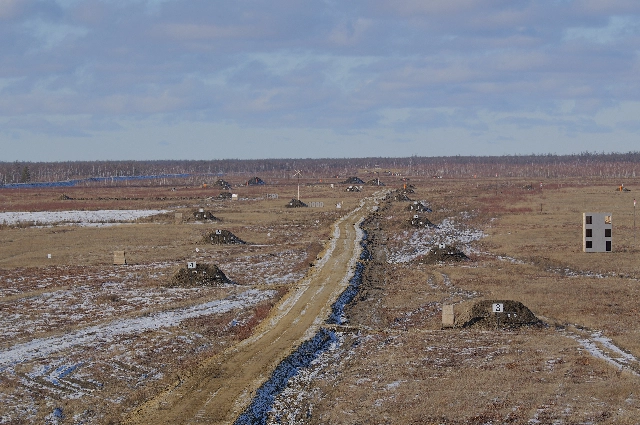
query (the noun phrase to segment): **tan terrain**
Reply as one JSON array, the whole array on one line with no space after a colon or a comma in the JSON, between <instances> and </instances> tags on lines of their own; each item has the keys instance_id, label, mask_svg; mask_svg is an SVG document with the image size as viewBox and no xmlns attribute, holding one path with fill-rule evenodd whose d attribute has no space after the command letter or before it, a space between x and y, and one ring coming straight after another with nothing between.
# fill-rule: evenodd
<instances>
[{"instance_id":1,"label":"tan terrain","mask_svg":"<svg viewBox=\"0 0 640 425\"><path fill-rule=\"evenodd\" d=\"M262 383L267 380L277 365L301 343L312 336L322 325L329 313L332 304L347 285L360 252L359 242L363 235L357 229L358 225L376 202L375 198L368 198L357 208L335 223L331 241L312 270L272 311L255 334L241 343L205 363L191 374L176 382L174 386L141 406L128 419L127 423L144 424L152 423L159 424L196 423L219 424L232 423L251 401L252 396Z\"/></svg>"}]
</instances>

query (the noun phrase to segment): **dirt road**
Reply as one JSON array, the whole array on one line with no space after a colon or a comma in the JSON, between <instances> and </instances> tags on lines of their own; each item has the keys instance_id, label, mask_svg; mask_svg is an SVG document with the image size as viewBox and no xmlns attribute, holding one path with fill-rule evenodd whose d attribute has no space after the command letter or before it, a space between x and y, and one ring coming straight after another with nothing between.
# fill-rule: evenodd
<instances>
[{"instance_id":1,"label":"dirt road","mask_svg":"<svg viewBox=\"0 0 640 425\"><path fill-rule=\"evenodd\" d=\"M248 405L259 386L268 379L275 367L301 343L315 334L329 314L331 305L346 287L360 253L360 241L362 234L357 225L376 203L375 198L366 198L359 207L335 223L332 237L321 257L303 280L275 307L253 336L202 365L189 376L184 377L171 388L146 403L130 415L126 422L132 424L231 424Z\"/></svg>"}]
</instances>

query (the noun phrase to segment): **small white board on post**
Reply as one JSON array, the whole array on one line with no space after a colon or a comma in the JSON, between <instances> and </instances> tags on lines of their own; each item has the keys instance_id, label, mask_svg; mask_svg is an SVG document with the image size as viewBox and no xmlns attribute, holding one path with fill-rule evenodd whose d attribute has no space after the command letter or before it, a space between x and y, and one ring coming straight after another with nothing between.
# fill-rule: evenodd
<instances>
[{"instance_id":1,"label":"small white board on post","mask_svg":"<svg viewBox=\"0 0 640 425\"><path fill-rule=\"evenodd\" d=\"M197 266L196 262L187 262L187 265L188 269L196 269L197 267Z\"/></svg>"},{"instance_id":2,"label":"small white board on post","mask_svg":"<svg viewBox=\"0 0 640 425\"><path fill-rule=\"evenodd\" d=\"M504 307L503 303L493 303L492 306L492 312L495 313L500 313L504 312Z\"/></svg>"}]
</instances>

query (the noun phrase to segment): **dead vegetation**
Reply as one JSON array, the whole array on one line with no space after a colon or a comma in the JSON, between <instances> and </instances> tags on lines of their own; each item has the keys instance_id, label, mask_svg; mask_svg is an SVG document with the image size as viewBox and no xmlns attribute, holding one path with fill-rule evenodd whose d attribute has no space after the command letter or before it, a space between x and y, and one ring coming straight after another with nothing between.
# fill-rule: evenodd
<instances>
[{"instance_id":1,"label":"dead vegetation","mask_svg":"<svg viewBox=\"0 0 640 425\"><path fill-rule=\"evenodd\" d=\"M519 423L636 423L639 410L637 363L631 358L614 364L594 354L591 342L606 354L614 351L607 341L637 359L640 355L638 306L640 272L632 196L640 186L637 180L624 181L631 192L615 190L619 182L605 179L545 181L544 189L523 179L427 179L411 175L415 199L432 210L424 215L435 227L407 228L407 219L414 214L404 198L390 197L365 224L372 258L364 263L362 288L346 312L351 332L340 333L340 343L321 357L307 375L302 374L276 402L271 422L294 416L301 423L431 423L454 424ZM186 212L203 205L224 220L225 227L258 245L212 245L195 223L173 224L172 213L133 225L91 229L61 225L45 228L34 226L0 228L0 258L4 328L3 349L32 338L61 334L121 317L133 317L228 298L248 284L279 290L271 298L242 310L191 318L169 332L151 331L103 342L88 363L79 351L18 365L13 375L3 370L1 400L11 418L29 417L41 422L59 406L66 416L97 423L117 422L123 412L132 408L205 359L249 335L279 297L309 270L330 238L330 224L376 188L365 186L361 193L344 194L343 189L319 185L305 187L328 206L342 201L343 209L284 208L282 200L266 199L260 187L239 187L241 202L207 201L211 192L197 188L158 189L64 189L71 199L59 200L60 193L28 191L1 200L13 209L167 208L179 204ZM581 251L581 214L585 211L613 211L614 245L612 254L586 254ZM243 287L161 287L186 261L218 265ZM499 327L486 308L497 301L520 303L548 326ZM442 305L483 305L474 327L441 330ZM94 389L90 396L56 390L42 371L81 363L86 362L69 376ZM108 264L115 249L126 249L130 265L114 267ZM295 185L280 189L269 188L269 192L294 193ZM522 307L507 307L521 317L529 317ZM25 401L37 414L18 409ZM52 263L45 255L53 251Z\"/></svg>"}]
</instances>

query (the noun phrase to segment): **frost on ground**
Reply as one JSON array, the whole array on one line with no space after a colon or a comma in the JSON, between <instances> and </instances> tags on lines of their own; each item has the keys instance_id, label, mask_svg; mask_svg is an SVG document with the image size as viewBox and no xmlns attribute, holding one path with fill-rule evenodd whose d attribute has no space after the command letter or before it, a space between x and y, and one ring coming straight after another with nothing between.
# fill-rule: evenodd
<instances>
[{"instance_id":1,"label":"frost on ground","mask_svg":"<svg viewBox=\"0 0 640 425\"><path fill-rule=\"evenodd\" d=\"M445 219L434 227L415 230L407 230L393 236L396 241L402 241L402 244L392 251L389 256L388 263L404 263L409 262L418 257L426 254L430 251L432 247L437 247L441 245L454 246L467 254L472 251L471 244L483 238L484 234L481 230L468 228L454 218L450 217Z\"/></svg>"},{"instance_id":2,"label":"frost on ground","mask_svg":"<svg viewBox=\"0 0 640 425\"><path fill-rule=\"evenodd\" d=\"M147 264L111 267L87 266L62 266L0 270L2 305L0 309L0 404L0 423L104 423L118 416L155 386L162 385L183 367L222 350L242 335L256 307L274 300L276 290L260 290L236 284L213 288L167 288L161 284L176 266L178 262L160 262ZM296 259L297 255L277 254L273 264L256 265L253 258L247 256L237 264L252 263L253 284L259 276L286 283L288 270ZM210 254L200 253L197 261L211 261Z\"/></svg>"},{"instance_id":3,"label":"frost on ground","mask_svg":"<svg viewBox=\"0 0 640 425\"><path fill-rule=\"evenodd\" d=\"M226 298L166 311L160 311L86 327L10 345L0 351L0 404L4 406L0 416L0 424L17 420L31 422L48 414L49 419L55 419L55 409L65 416L68 412L65 406L76 401L74 410L78 415L78 405L84 406L84 414L99 422L100 413L96 405L119 405L125 400L125 395L163 378L166 364L181 362L200 352L209 350L218 342L210 335L203 335L185 324L190 321L215 322L227 314L237 314L273 297L275 291L250 289ZM228 320L227 329L243 323L239 316L239 320ZM79 420L71 423L84 423ZM120 412L122 407L113 411Z\"/></svg>"},{"instance_id":4,"label":"frost on ground","mask_svg":"<svg viewBox=\"0 0 640 425\"><path fill-rule=\"evenodd\" d=\"M131 222L137 219L165 213L169 212L165 210L99 210L95 211L54 211L32 212L4 212L0 213L0 222L9 225L14 225L20 223L33 223L39 225L48 225L56 223L65 223L74 224L82 226L94 226L107 223L116 223Z\"/></svg>"},{"instance_id":5,"label":"frost on ground","mask_svg":"<svg viewBox=\"0 0 640 425\"><path fill-rule=\"evenodd\" d=\"M575 329L575 332L564 332L565 336L576 340L581 346L585 350L592 356L603 360L620 369L625 369L636 375L640 375L640 359L639 359L615 345L611 339L604 336L598 331L588 331Z\"/></svg>"},{"instance_id":6,"label":"frost on ground","mask_svg":"<svg viewBox=\"0 0 640 425\"><path fill-rule=\"evenodd\" d=\"M100 341L108 340L116 336L141 333L162 328L176 326L186 319L215 314L219 314L256 304L274 295L274 291L260 291L252 289L227 299L214 301L181 309L156 313L141 317L137 317L84 328L77 331L44 338L34 339L20 344L12 345L7 349L0 351L0 372L4 372L13 365L32 360L37 357L45 356L79 346L85 349L94 345Z\"/></svg>"}]
</instances>

